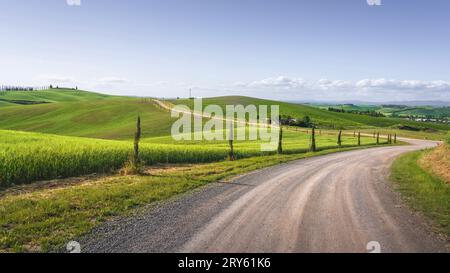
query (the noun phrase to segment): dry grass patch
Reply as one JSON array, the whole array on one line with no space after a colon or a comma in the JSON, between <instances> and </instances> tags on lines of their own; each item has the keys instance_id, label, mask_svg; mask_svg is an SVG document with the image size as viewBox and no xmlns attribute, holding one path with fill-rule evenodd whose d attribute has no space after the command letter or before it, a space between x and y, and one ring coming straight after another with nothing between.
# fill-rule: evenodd
<instances>
[{"instance_id":1,"label":"dry grass patch","mask_svg":"<svg viewBox=\"0 0 450 273\"><path fill-rule=\"evenodd\" d=\"M435 174L441 178L446 182L450 184L450 149L449 144L442 144L437 148L428 152L421 158L419 162L421 166L432 171Z\"/></svg>"}]
</instances>

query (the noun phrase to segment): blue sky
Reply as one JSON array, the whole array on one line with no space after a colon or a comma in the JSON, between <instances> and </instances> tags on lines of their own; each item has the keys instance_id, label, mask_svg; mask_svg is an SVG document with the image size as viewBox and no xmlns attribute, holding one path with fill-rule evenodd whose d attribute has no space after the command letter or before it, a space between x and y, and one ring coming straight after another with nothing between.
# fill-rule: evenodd
<instances>
[{"instance_id":1,"label":"blue sky","mask_svg":"<svg viewBox=\"0 0 450 273\"><path fill-rule=\"evenodd\" d=\"M401 100L450 100L450 0L381 0L382 6L369 6L366 0L276 0L85 0L81 0L81 5L68 5L67 1L72 2L78 0L0 0L1 21L0 26L0 60L0 84L27 85L57 84L63 86L73 86L107 93L165 97L186 96L190 87L196 96L244 95L287 100L362 100L368 101Z\"/></svg>"}]
</instances>

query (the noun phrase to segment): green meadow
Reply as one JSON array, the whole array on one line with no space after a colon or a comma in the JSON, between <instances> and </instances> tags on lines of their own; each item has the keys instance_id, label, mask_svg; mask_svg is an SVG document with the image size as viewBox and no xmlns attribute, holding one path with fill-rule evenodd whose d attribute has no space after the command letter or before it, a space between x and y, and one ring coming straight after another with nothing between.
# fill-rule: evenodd
<instances>
[{"instance_id":1,"label":"green meadow","mask_svg":"<svg viewBox=\"0 0 450 273\"><path fill-rule=\"evenodd\" d=\"M54 89L46 91L3 92L0 96L3 103L0 109L0 186L4 188L15 185L32 183L36 181L76 176L94 173L108 173L119 170L130 159L133 148L133 138L135 130L136 117L141 115L142 125L141 158L148 165L174 163L201 163L222 161L228 158L230 144L226 141L174 141L170 135L171 127L175 119L171 118L169 111L161 108L151 99L112 96L83 91ZM279 105L281 114L299 118L309 116L318 128L316 138L318 150L336 149L338 129L349 129L343 137L342 148L358 146L356 137L352 134L356 129L365 132L392 130L392 126L405 121L387 118L380 118L344 113L334 113L304 105L264 100L246 97L220 97L204 99L204 106L215 104L221 106L241 104L245 105ZM309 151L311 135L310 129L295 130L291 128L285 130L283 140L283 152L287 154L302 153ZM276 152L261 152L261 141L235 141L234 146L237 159L269 155ZM450 126L431 124L413 124L417 126L428 126L433 129L433 133L425 132L420 136L436 139L444 137ZM373 137L362 137L362 145L374 145L376 141ZM193 107L193 100L170 100L174 104L184 104Z\"/></svg>"}]
</instances>

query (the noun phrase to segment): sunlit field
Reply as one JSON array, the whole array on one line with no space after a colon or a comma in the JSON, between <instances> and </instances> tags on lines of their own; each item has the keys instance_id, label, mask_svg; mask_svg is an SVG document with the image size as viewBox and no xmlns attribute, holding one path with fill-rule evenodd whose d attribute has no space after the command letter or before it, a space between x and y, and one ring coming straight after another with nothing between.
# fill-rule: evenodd
<instances>
[{"instance_id":1,"label":"sunlit field","mask_svg":"<svg viewBox=\"0 0 450 273\"><path fill-rule=\"evenodd\" d=\"M129 159L133 150L133 141L104 140L87 138L60 136L36 133L0 130L0 186L4 188L14 185L31 183L35 181L61 178L94 173L105 173L120 169ZM141 159L148 165L174 163L202 163L219 161L227 159L229 152L229 145L227 141L174 141L170 135L165 137L149 138L143 139L140 149ZM283 140L283 154L308 152L312 132L285 130ZM273 154L277 152L261 152L261 141L236 141L234 146L236 159ZM316 143L318 150L337 148L337 132L326 132L316 131ZM342 139L342 147L358 146L357 138L345 134ZM368 145L375 144L376 140L370 137L361 137L361 145Z\"/></svg>"}]
</instances>

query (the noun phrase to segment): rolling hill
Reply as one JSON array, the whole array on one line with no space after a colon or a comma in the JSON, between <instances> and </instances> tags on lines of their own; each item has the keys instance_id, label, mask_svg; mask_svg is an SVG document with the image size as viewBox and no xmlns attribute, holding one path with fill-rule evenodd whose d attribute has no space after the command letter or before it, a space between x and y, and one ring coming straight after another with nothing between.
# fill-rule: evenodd
<instances>
[{"instance_id":1,"label":"rolling hill","mask_svg":"<svg viewBox=\"0 0 450 273\"><path fill-rule=\"evenodd\" d=\"M203 99L204 106L212 104L216 104L221 106L241 104L245 106L250 104L259 105L280 105L280 114L297 118L301 118L308 115L318 127L332 129L347 129L362 128L387 127L396 128L400 126L408 126L424 130L443 130L445 131L450 130L450 125L430 123L421 123L397 118L379 117L375 117L350 113L341 113L333 112L306 105L267 100L238 96L225 97L209 98ZM178 104L184 104L193 107L193 100L180 99L182 100L171 100L171 103Z\"/></svg>"},{"instance_id":2,"label":"rolling hill","mask_svg":"<svg viewBox=\"0 0 450 273\"><path fill-rule=\"evenodd\" d=\"M122 140L133 138L136 118L139 114L142 118L143 137L147 138L165 136L170 135L171 126L174 120L168 111L161 109L150 99L112 96L77 90L49 90L34 92L5 92L0 97L0 127L0 129L26 131L60 135ZM373 117L348 113L337 113L305 105L252 98L248 97L232 96L204 99L204 105L216 104L221 106L238 104L247 105L251 104L260 105L280 105L281 114L297 118L310 117L318 127L326 129L349 129L362 128L368 129L379 127L393 129L403 126L408 126L431 132L438 131L442 132L450 130L450 125L414 122L401 119ZM188 99L170 100L173 104L183 104L193 107L193 101ZM38 104L22 104L12 103L6 101L22 101L35 102Z\"/></svg>"},{"instance_id":3,"label":"rolling hill","mask_svg":"<svg viewBox=\"0 0 450 273\"><path fill-rule=\"evenodd\" d=\"M114 96L79 90L65 89L50 89L52 90L34 91L14 91L0 92L0 103L9 103L6 105L10 106L15 104L24 105L35 103L37 104L42 103L69 102L99 100L112 98Z\"/></svg>"},{"instance_id":4,"label":"rolling hill","mask_svg":"<svg viewBox=\"0 0 450 273\"><path fill-rule=\"evenodd\" d=\"M140 114L143 121L143 135L148 137L166 135L170 133L171 119L168 113L156 107L151 100L144 100L135 98L111 96L82 91L70 91L53 90L41 92L12 92L3 97L33 101L46 101L50 103L27 105L20 105L16 104L0 107L0 128L4 129L36 132L72 136L77 136L110 139L128 139L133 138L136 118Z\"/></svg>"}]
</instances>

